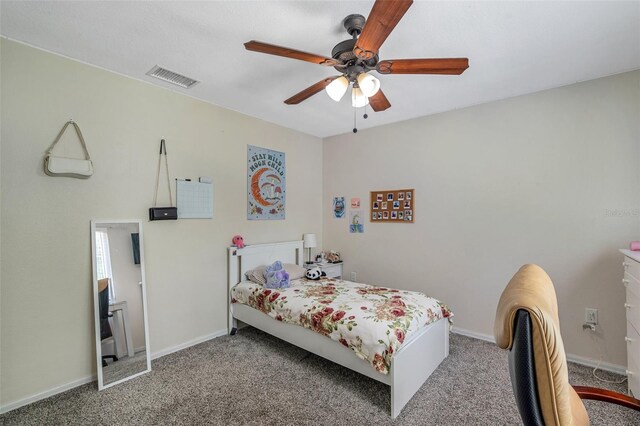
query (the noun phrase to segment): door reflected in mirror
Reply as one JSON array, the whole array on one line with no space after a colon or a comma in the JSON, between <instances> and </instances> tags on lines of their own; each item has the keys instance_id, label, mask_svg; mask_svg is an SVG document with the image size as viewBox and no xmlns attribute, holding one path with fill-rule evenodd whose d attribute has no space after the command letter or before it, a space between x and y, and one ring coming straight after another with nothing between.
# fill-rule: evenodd
<instances>
[{"instance_id":1,"label":"door reflected in mirror","mask_svg":"<svg viewBox=\"0 0 640 426\"><path fill-rule=\"evenodd\" d=\"M100 390L148 372L151 368L150 360L146 306L146 290L142 241L142 220L120 221L95 221L91 221L94 303L98 384Z\"/></svg>"}]
</instances>

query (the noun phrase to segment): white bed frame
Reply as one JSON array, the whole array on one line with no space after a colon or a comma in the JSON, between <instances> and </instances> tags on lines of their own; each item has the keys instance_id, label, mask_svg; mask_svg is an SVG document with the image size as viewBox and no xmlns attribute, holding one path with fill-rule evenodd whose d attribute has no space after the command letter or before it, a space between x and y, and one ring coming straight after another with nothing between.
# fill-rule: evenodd
<instances>
[{"instance_id":1,"label":"white bed frame","mask_svg":"<svg viewBox=\"0 0 640 426\"><path fill-rule=\"evenodd\" d=\"M234 247L228 247L228 281L229 299L228 330L231 335L236 333L238 320L338 364L383 383L391 387L391 417L396 418L403 408L437 367L449 355L449 334L448 319L442 319L422 329L405 342L392 358L389 374L378 373L366 362L357 357L352 350L322 335L300 326L277 321L269 316L249 306L237 303L230 304L230 289L241 281L245 280L245 272L258 266L272 263L277 260L287 263L303 264L303 241L292 241L276 243L251 245L241 249Z\"/></svg>"}]
</instances>

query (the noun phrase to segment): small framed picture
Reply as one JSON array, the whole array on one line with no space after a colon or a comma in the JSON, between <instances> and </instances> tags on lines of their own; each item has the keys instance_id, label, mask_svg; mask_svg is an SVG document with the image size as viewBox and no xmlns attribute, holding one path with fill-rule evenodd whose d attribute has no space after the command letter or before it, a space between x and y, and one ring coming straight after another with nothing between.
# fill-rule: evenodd
<instances>
[{"instance_id":1,"label":"small framed picture","mask_svg":"<svg viewBox=\"0 0 640 426\"><path fill-rule=\"evenodd\" d=\"M392 211L391 214L391 219L397 219L398 217L397 213L399 212L396 211Z\"/></svg>"},{"instance_id":2,"label":"small framed picture","mask_svg":"<svg viewBox=\"0 0 640 426\"><path fill-rule=\"evenodd\" d=\"M388 211L384 211L383 214L383 219L386 220L389 218L389 213Z\"/></svg>"},{"instance_id":3,"label":"small framed picture","mask_svg":"<svg viewBox=\"0 0 640 426\"><path fill-rule=\"evenodd\" d=\"M411 200L412 198L412 192L408 191L410 192L406 192L406 199Z\"/></svg>"},{"instance_id":4,"label":"small framed picture","mask_svg":"<svg viewBox=\"0 0 640 426\"><path fill-rule=\"evenodd\" d=\"M379 193L378 195L377 193L376 200L379 202L383 201L383 194Z\"/></svg>"},{"instance_id":5,"label":"small framed picture","mask_svg":"<svg viewBox=\"0 0 640 426\"><path fill-rule=\"evenodd\" d=\"M410 215L406 215L405 217L405 221L412 221L412 216Z\"/></svg>"},{"instance_id":6,"label":"small framed picture","mask_svg":"<svg viewBox=\"0 0 640 426\"><path fill-rule=\"evenodd\" d=\"M383 218L382 212L377 212L377 219L380 220Z\"/></svg>"},{"instance_id":7,"label":"small framed picture","mask_svg":"<svg viewBox=\"0 0 640 426\"><path fill-rule=\"evenodd\" d=\"M381 208L382 210L386 210L387 208L387 202L382 202L381 204Z\"/></svg>"},{"instance_id":8,"label":"small framed picture","mask_svg":"<svg viewBox=\"0 0 640 426\"><path fill-rule=\"evenodd\" d=\"M399 209L400 207L400 201L393 201L393 209Z\"/></svg>"},{"instance_id":9,"label":"small framed picture","mask_svg":"<svg viewBox=\"0 0 640 426\"><path fill-rule=\"evenodd\" d=\"M389 201L393 201L394 197L393 198L393 193L388 193L387 196L387 200Z\"/></svg>"},{"instance_id":10,"label":"small framed picture","mask_svg":"<svg viewBox=\"0 0 640 426\"><path fill-rule=\"evenodd\" d=\"M405 198L405 194L404 192L400 192L398 195L398 200L404 200Z\"/></svg>"},{"instance_id":11,"label":"small framed picture","mask_svg":"<svg viewBox=\"0 0 640 426\"><path fill-rule=\"evenodd\" d=\"M373 209L379 209L379 204L378 202L374 202L373 207Z\"/></svg>"},{"instance_id":12,"label":"small framed picture","mask_svg":"<svg viewBox=\"0 0 640 426\"><path fill-rule=\"evenodd\" d=\"M404 212L405 216L412 215L412 211L410 210L405 210Z\"/></svg>"},{"instance_id":13,"label":"small framed picture","mask_svg":"<svg viewBox=\"0 0 640 426\"><path fill-rule=\"evenodd\" d=\"M377 218L377 214L376 212L372 212L372 217L371 215L372 220L376 220Z\"/></svg>"},{"instance_id":14,"label":"small framed picture","mask_svg":"<svg viewBox=\"0 0 640 426\"><path fill-rule=\"evenodd\" d=\"M404 216L402 211L399 211L398 214L398 218L399 220L403 220L403 218Z\"/></svg>"},{"instance_id":15,"label":"small framed picture","mask_svg":"<svg viewBox=\"0 0 640 426\"><path fill-rule=\"evenodd\" d=\"M411 201L408 200L404 202L404 209L410 209L411 207Z\"/></svg>"}]
</instances>

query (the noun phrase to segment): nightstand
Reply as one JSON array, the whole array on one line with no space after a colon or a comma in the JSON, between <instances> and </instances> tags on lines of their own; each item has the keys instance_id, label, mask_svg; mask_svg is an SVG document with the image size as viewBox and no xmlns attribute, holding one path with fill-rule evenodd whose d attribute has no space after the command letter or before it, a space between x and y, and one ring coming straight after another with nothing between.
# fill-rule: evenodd
<instances>
[{"instance_id":1,"label":"nightstand","mask_svg":"<svg viewBox=\"0 0 640 426\"><path fill-rule=\"evenodd\" d=\"M333 278L342 279L343 269L343 262L339 263L335 263L333 264L329 263L321 265L318 264L304 265L308 270L314 267L317 267L321 269L321 271L325 272L327 278Z\"/></svg>"}]
</instances>

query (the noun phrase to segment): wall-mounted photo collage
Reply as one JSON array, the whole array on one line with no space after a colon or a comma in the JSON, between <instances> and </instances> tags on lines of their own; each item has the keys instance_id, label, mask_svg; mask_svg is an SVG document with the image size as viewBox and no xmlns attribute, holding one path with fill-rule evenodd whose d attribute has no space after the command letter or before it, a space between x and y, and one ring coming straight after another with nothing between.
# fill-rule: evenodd
<instances>
[{"instance_id":1,"label":"wall-mounted photo collage","mask_svg":"<svg viewBox=\"0 0 640 426\"><path fill-rule=\"evenodd\" d=\"M405 189L401 190L373 191L369 193L371 197L370 204L370 222L392 222L413 223L415 214L414 203L414 189Z\"/></svg>"}]
</instances>

